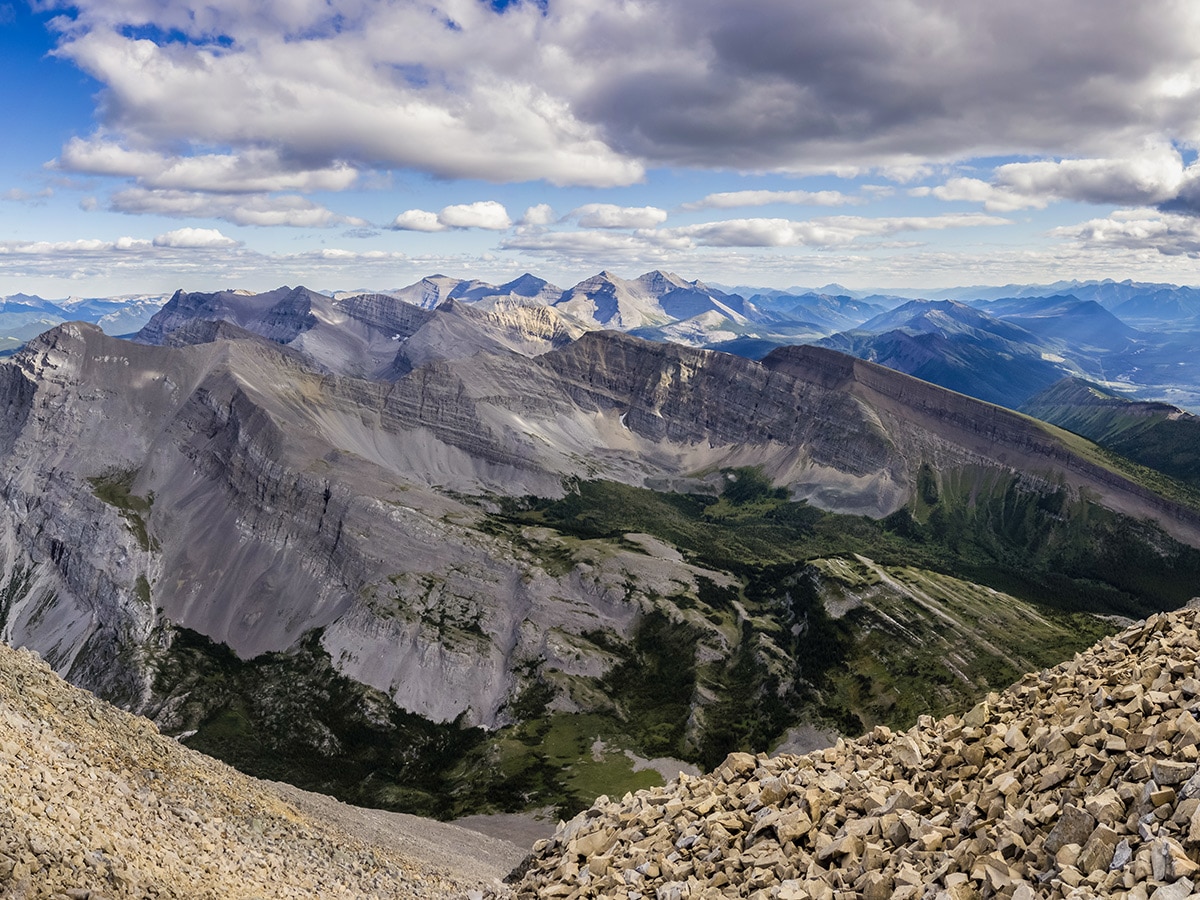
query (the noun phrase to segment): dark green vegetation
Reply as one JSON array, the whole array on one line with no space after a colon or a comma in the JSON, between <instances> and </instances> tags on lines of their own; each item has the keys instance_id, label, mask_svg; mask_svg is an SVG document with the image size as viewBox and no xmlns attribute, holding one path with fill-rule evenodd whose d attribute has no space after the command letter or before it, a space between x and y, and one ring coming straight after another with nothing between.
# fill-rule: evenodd
<instances>
[{"instance_id":1,"label":"dark green vegetation","mask_svg":"<svg viewBox=\"0 0 1200 900\"><path fill-rule=\"evenodd\" d=\"M485 737L482 731L453 724L438 725L396 708L387 697L338 674L313 633L294 652L265 654L248 662L238 659L229 649L187 629L176 629L170 649L156 661L155 691L163 700L159 707L176 706L167 714L174 728L193 733L184 740L189 746L218 757L257 777L288 781L304 788L330 793L352 802L444 815L454 806L447 789L449 771Z\"/></svg>"},{"instance_id":2,"label":"dark green vegetation","mask_svg":"<svg viewBox=\"0 0 1200 900\"><path fill-rule=\"evenodd\" d=\"M1137 401L1079 379L1064 379L1029 400L1021 410L1092 440L1109 450L1178 480L1200 491L1200 418L1165 403Z\"/></svg>"},{"instance_id":3,"label":"dark green vegetation","mask_svg":"<svg viewBox=\"0 0 1200 900\"><path fill-rule=\"evenodd\" d=\"M484 810L517 810L551 804L572 815L602 792L633 790L659 782L655 773L634 773L624 754L591 748L598 736L627 744L629 739L605 717L548 715L545 709L555 690L534 676L514 705L523 722L494 734L456 722L439 724L397 708L386 695L339 675L314 632L293 652L266 654L245 662L226 647L187 629L173 629L171 647L155 659L156 706L149 710L169 731L185 734L184 743L258 777L285 781L358 804L447 818Z\"/></svg>"},{"instance_id":4,"label":"dark green vegetation","mask_svg":"<svg viewBox=\"0 0 1200 900\"><path fill-rule=\"evenodd\" d=\"M571 637L586 657L605 660L600 677L568 676L534 660L521 671L522 687L506 711L514 723L495 732L428 721L397 709L386 696L338 676L315 634L298 650L244 662L192 633L182 632L158 663L156 692L164 702L169 728L197 731L187 742L258 775L286 780L360 803L447 817L480 811L511 811L551 805L564 815L584 807L599 793L619 794L658 781L656 772L634 771L630 756L676 758L711 768L731 750L769 750L795 725L807 722L853 734L879 723L905 728L920 714L939 715L968 707L985 692L1006 687L1024 672L1057 663L1114 629L1095 614L1135 617L1185 603L1200 582L1200 554L1149 525L1117 515L1050 483L988 469L940 473L925 465L916 472L914 501L884 520L830 514L790 500L757 469L730 470L720 495L663 493L602 481L576 481L562 499L528 497L503 501L483 526L549 571L570 572L582 547L612 546L647 553L634 535L650 535L680 550L698 572L693 587L663 597L627 584L627 600L642 610L630 636L602 629ZM584 712L553 713L556 699Z\"/></svg>"},{"instance_id":5,"label":"dark green vegetation","mask_svg":"<svg viewBox=\"0 0 1200 900\"><path fill-rule=\"evenodd\" d=\"M132 493L132 485L137 473L131 469L106 474L88 479L97 498L118 510L127 523L142 549L147 552L158 547L147 529L145 518L149 513L153 504L153 495L142 497Z\"/></svg>"},{"instance_id":6,"label":"dark green vegetation","mask_svg":"<svg viewBox=\"0 0 1200 900\"><path fill-rule=\"evenodd\" d=\"M940 488L931 469L919 474L920 490L914 503L882 520L832 514L770 495L742 505L705 495L666 494L609 482L580 482L561 500L526 498L511 503L505 515L513 521L545 525L576 537L617 539L629 532L648 532L680 548L691 561L748 578L768 567L795 565L807 560L862 554L885 566L910 566L960 577L1053 609L1137 617L1180 605L1193 596L1200 573L1200 552L1174 540L1152 524L1134 521L1048 483L982 468L942 475Z\"/></svg>"}]
</instances>

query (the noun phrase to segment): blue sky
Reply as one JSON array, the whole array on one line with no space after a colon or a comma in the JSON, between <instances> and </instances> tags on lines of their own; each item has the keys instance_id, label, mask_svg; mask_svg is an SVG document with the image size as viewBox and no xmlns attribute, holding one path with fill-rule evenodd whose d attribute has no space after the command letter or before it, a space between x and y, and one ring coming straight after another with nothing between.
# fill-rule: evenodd
<instances>
[{"instance_id":1,"label":"blue sky","mask_svg":"<svg viewBox=\"0 0 1200 900\"><path fill-rule=\"evenodd\" d=\"M725 284L902 288L1106 278L1196 283L1200 238L1200 41L1200 7L1189 1L1067 0L964 4L950 0L741 0L614 0L602 5L582 0L261 0L217 0L191 7L165 0L0 0L0 55L7 75L0 93L0 296L21 291L55 297L306 284L319 289L394 288L435 272L502 282L528 269L565 287L605 267L630 277L655 267Z\"/></svg>"}]
</instances>

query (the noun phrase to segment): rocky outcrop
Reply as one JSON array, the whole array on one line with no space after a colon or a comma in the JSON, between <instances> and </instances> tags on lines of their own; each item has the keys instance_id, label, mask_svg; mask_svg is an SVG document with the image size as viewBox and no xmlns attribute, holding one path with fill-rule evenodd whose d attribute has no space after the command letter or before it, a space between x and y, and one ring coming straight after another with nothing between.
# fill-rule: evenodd
<instances>
[{"instance_id":1,"label":"rocky outcrop","mask_svg":"<svg viewBox=\"0 0 1200 900\"><path fill-rule=\"evenodd\" d=\"M34 655L0 646L0 820L0 896L25 900L139 900L152 897L224 900L259 897L302 898L477 898L488 883L486 861L505 857L503 843L450 826L393 815L382 829L364 811L331 819L321 811L337 805L308 802L296 791L285 794L160 735L151 722L123 713L62 681ZM432 854L421 838L425 830L444 844Z\"/></svg>"},{"instance_id":2,"label":"rocky outcrop","mask_svg":"<svg viewBox=\"0 0 1200 900\"><path fill-rule=\"evenodd\" d=\"M64 674L114 700L143 709L162 627L179 623L227 644L244 657L292 647L308 632L323 627L325 644L342 671L386 692L402 707L432 719L492 724L521 682L514 669L530 657L570 668L577 651L551 639L555 629L629 631L645 596L637 587L642 554L629 549L602 556L586 579L572 571L548 574L535 555L475 529L481 510L432 488L524 492L561 490L558 471L540 460L528 435L514 440L509 422L528 411L554 412L519 380L521 357L487 357L497 364L465 382L440 363L395 386L324 374L303 363L297 352L224 325L230 340L162 348L112 340L90 326L66 325L32 344L5 372L17 432L0 481L0 550L3 639L39 650ZM680 561L663 561L653 577L694 588L698 574ZM499 392L523 399L501 417L492 411Z\"/></svg>"},{"instance_id":3,"label":"rocky outcrop","mask_svg":"<svg viewBox=\"0 0 1200 900\"><path fill-rule=\"evenodd\" d=\"M9 409L0 437L10 448L0 480L0 561L5 579L18 579L3 622L3 638L40 650L62 673L137 708L147 690L147 667L164 623L179 623L233 647L243 657L294 647L305 633L320 628L340 670L385 691L402 707L443 722L467 711L470 723L495 724L521 681L513 670L523 658L571 668L554 645L552 631L609 628L625 636L647 597L636 551L625 548L600 556L589 577L553 568L533 551L481 528L486 513L461 495L560 496L565 478L593 478L712 491L721 467L759 465L797 497L833 510L887 515L907 501L922 462L944 472L967 466L1067 483L1119 509L1153 515L1184 538L1197 535L1185 512L1080 456L1053 431L1034 421L824 350L773 358L766 363L597 332L532 359L504 348L463 358L433 359L393 383L341 375L310 359L304 340L336 328L324 320L285 347L229 323L210 327L193 318L174 331L183 346L155 347L108 338L93 326L67 325L42 336L0 371L0 393ZM663 580L693 592L701 574L676 558L655 561ZM447 309L425 323L459 321L479 328L481 313ZM450 598L457 617L448 624L428 609L432 598Z\"/></svg>"},{"instance_id":4,"label":"rocky outcrop","mask_svg":"<svg viewBox=\"0 0 1200 900\"><path fill-rule=\"evenodd\" d=\"M1169 534L1195 546L1200 540L1200 513L1193 507L1157 493L1129 476L1133 468L1085 443L1069 441L1062 432L1028 416L954 392L886 368L824 348L805 346L778 349L763 360L763 365L774 372L785 372L857 398L878 413L900 445L930 435L928 459L940 469L962 464L969 457L1021 471L1047 474L1051 483L1058 478L1075 488L1096 493L1105 505L1136 518L1154 518Z\"/></svg>"},{"instance_id":5,"label":"rocky outcrop","mask_svg":"<svg viewBox=\"0 0 1200 900\"><path fill-rule=\"evenodd\" d=\"M902 734L881 726L862 738L801 757L732 754L713 773L697 778L682 776L665 787L597 803L536 846L514 895L520 898L640 897L645 898L751 897L760 900L830 900L835 897L892 898L1085 898L1117 896L1171 900L1195 896L1200 876L1200 614L1194 607L1140 622L1056 668L1028 675L1004 693L993 694L966 714L935 721L927 717Z\"/></svg>"}]
</instances>

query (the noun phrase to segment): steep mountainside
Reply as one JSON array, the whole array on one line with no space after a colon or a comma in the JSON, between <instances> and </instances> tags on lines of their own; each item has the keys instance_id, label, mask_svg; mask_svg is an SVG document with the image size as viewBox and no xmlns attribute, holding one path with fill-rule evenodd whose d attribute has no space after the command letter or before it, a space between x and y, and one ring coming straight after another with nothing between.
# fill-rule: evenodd
<instances>
[{"instance_id":1,"label":"steep mountainside","mask_svg":"<svg viewBox=\"0 0 1200 900\"><path fill-rule=\"evenodd\" d=\"M45 900L57 898L186 898L190 900L239 900L253 898L466 898L471 891L476 896L511 866L512 850L502 842L453 826L343 807L251 779L160 734L151 722L126 714L63 682L37 657L0 645L0 793L6 800L0 812L0 892L6 897Z\"/></svg>"},{"instance_id":2,"label":"steep mountainside","mask_svg":"<svg viewBox=\"0 0 1200 900\"><path fill-rule=\"evenodd\" d=\"M381 296L335 300L296 288L267 296L177 295L143 336L162 345L115 340L86 324L57 327L0 368L0 637L41 651L58 671L251 768L375 802L442 813L550 802L574 809L611 785L640 783L625 752L706 763L739 746L766 746L803 722L854 732L972 696L1097 634L1088 612L1128 615L1183 601L1200 570L1200 518L1185 491L1056 428L824 348L779 349L760 362L601 331L575 335L552 308L478 310L452 301L427 311ZM871 649L870 634L936 634L928 609L959 623L962 659ZM852 674L871 658L888 658L876 683L896 686L895 699L875 693ZM971 624L989 595L1006 605L1004 627Z\"/></svg>"},{"instance_id":3,"label":"steep mountainside","mask_svg":"<svg viewBox=\"0 0 1200 900\"><path fill-rule=\"evenodd\" d=\"M1065 379L1029 399L1023 408L1024 412L1079 434L1117 453L1200 489L1200 418L1166 403L1138 401L1079 379Z\"/></svg>"}]
</instances>

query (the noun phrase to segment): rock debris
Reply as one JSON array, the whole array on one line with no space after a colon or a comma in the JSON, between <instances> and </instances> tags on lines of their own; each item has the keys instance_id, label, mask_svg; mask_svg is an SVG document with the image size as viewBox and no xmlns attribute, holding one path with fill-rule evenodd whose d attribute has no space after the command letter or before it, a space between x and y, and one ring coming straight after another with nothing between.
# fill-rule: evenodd
<instances>
[{"instance_id":1,"label":"rock debris","mask_svg":"<svg viewBox=\"0 0 1200 900\"><path fill-rule=\"evenodd\" d=\"M122 712L58 678L36 655L0 645L0 900L105 900L186 898L190 900L274 900L284 898L462 898L482 896L480 886L367 841L334 824L305 815L266 785L162 736L150 721Z\"/></svg>"},{"instance_id":2,"label":"rock debris","mask_svg":"<svg viewBox=\"0 0 1200 900\"><path fill-rule=\"evenodd\" d=\"M1055 668L1028 675L1005 692L991 694L968 713L936 721L927 716L903 734L879 726L861 738L801 757L733 753L713 772L612 801L604 797L537 845L513 894L520 900L551 898L620 898L626 900L745 897L761 900L939 900L1124 897L1140 900L1200 899L1200 634L1200 611L1192 607L1138 623Z\"/></svg>"}]
</instances>

